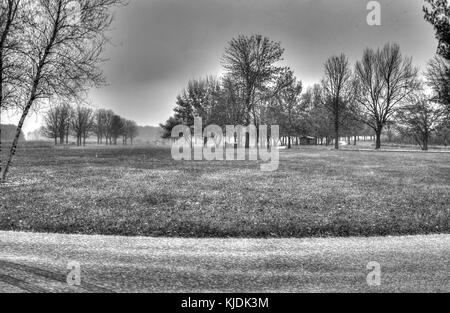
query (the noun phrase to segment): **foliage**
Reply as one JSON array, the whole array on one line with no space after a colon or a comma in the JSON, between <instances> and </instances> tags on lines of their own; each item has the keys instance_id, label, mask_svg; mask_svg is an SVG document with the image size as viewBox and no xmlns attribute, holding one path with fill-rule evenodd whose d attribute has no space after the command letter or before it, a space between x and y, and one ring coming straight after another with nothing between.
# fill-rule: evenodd
<instances>
[{"instance_id":1,"label":"foliage","mask_svg":"<svg viewBox=\"0 0 450 313\"><path fill-rule=\"evenodd\" d=\"M423 93L420 93L411 100L411 104L405 105L397 113L396 117L399 124L398 129L407 136L411 136L424 151L428 151L428 145L432 132L436 132L437 128L442 124L442 119L444 115L444 112L442 108L428 99Z\"/></svg>"},{"instance_id":2,"label":"foliage","mask_svg":"<svg viewBox=\"0 0 450 313\"><path fill-rule=\"evenodd\" d=\"M425 19L434 26L436 33L436 37L439 41L438 50L438 54L445 58L445 59L450 60L450 5L448 4L448 0L425 0L430 6L424 6Z\"/></svg>"}]
</instances>

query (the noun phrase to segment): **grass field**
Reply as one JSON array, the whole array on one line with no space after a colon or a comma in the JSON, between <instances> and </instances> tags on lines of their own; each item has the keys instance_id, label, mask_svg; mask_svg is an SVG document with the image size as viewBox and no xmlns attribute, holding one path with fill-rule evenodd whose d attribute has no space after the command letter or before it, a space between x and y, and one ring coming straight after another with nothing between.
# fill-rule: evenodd
<instances>
[{"instance_id":1,"label":"grass field","mask_svg":"<svg viewBox=\"0 0 450 313\"><path fill-rule=\"evenodd\" d=\"M281 163L278 171L270 173L261 172L255 162L174 162L168 149L143 147L131 148L110 148L66 149L35 145L20 148L8 185L0 187L0 230L13 230L65 233L198 237L301 237L324 236L358 236L445 233L450 233L450 154L438 153L364 152L342 151L338 152L319 148L311 148L281 152Z\"/></svg>"}]
</instances>

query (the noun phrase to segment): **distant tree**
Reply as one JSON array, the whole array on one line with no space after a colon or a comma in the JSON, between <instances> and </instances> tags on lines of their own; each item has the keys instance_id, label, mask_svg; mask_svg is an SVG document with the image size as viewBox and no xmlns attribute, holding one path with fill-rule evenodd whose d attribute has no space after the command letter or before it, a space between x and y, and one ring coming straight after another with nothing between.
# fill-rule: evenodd
<instances>
[{"instance_id":1,"label":"distant tree","mask_svg":"<svg viewBox=\"0 0 450 313\"><path fill-rule=\"evenodd\" d=\"M225 100L224 94L221 89L219 81L213 77L206 77L206 78L190 80L186 88L177 97L176 106L174 109L174 116L161 126L165 129L165 135L169 139L172 128L177 125L184 125L190 127L193 132L194 121L196 117L201 117L203 122L203 126L214 124L224 125L227 120ZM174 120L178 123L173 124Z\"/></svg>"},{"instance_id":2,"label":"distant tree","mask_svg":"<svg viewBox=\"0 0 450 313\"><path fill-rule=\"evenodd\" d=\"M70 126L73 111L70 105L66 104L60 104L56 106L49 109L44 115L44 135L47 137L55 140L55 145L58 144L58 138L61 145L68 139Z\"/></svg>"},{"instance_id":3,"label":"distant tree","mask_svg":"<svg viewBox=\"0 0 450 313\"><path fill-rule=\"evenodd\" d=\"M71 128L74 134L77 139L77 146L86 145L86 139L89 138L91 132L94 128L95 123L94 118L94 113L92 109L86 107L78 106L74 111L73 117L71 125Z\"/></svg>"},{"instance_id":4,"label":"distant tree","mask_svg":"<svg viewBox=\"0 0 450 313\"><path fill-rule=\"evenodd\" d=\"M374 130L376 135L376 149L381 149L381 138L382 132L386 124L391 118L398 108L417 87L417 76L418 70L412 66L412 59L401 56L400 47L396 44L387 44L380 50L375 51L371 49L366 49L363 54L362 60L357 62L355 72L357 83L356 95L355 99L362 108L364 122Z\"/></svg>"},{"instance_id":5,"label":"distant tree","mask_svg":"<svg viewBox=\"0 0 450 313\"><path fill-rule=\"evenodd\" d=\"M123 119L119 116L118 115L114 115L111 120L110 133L111 138L114 145L117 145L117 139L121 136L122 136L124 129Z\"/></svg>"},{"instance_id":6,"label":"distant tree","mask_svg":"<svg viewBox=\"0 0 450 313\"><path fill-rule=\"evenodd\" d=\"M300 99L303 89L302 82L297 80L292 71L288 70L280 78L279 84L283 86L276 97L279 105L279 124L281 127L283 132L288 138L288 149L291 149L292 145L292 137L298 136L302 123L301 115L302 115L301 103Z\"/></svg>"},{"instance_id":7,"label":"distant tree","mask_svg":"<svg viewBox=\"0 0 450 313\"><path fill-rule=\"evenodd\" d=\"M93 131L97 137L97 144L102 144L104 139L106 135L106 110L102 109L100 109L95 112L95 124L93 128Z\"/></svg>"},{"instance_id":8,"label":"distant tree","mask_svg":"<svg viewBox=\"0 0 450 313\"><path fill-rule=\"evenodd\" d=\"M127 144L129 138L131 145L133 145L134 137L135 139L138 135L138 126L136 122L129 120L125 120L124 123L124 129L123 133L124 139L124 144Z\"/></svg>"},{"instance_id":9,"label":"distant tree","mask_svg":"<svg viewBox=\"0 0 450 313\"><path fill-rule=\"evenodd\" d=\"M111 110L106 110L104 112L102 121L106 145L112 145L113 133L113 124L112 126L114 116L116 116L114 112Z\"/></svg>"},{"instance_id":10,"label":"distant tree","mask_svg":"<svg viewBox=\"0 0 450 313\"><path fill-rule=\"evenodd\" d=\"M33 131L27 133L27 140L32 141L38 141L42 140L43 137L47 137L45 135L45 126L40 126L40 127L36 129ZM54 139L53 137L52 139Z\"/></svg>"},{"instance_id":11,"label":"distant tree","mask_svg":"<svg viewBox=\"0 0 450 313\"><path fill-rule=\"evenodd\" d=\"M64 104L60 104L57 108L58 112L58 126L59 130L58 131L60 142L60 144L64 144L65 140L67 144L69 135L71 119L72 119L73 110L71 106L66 103L62 103Z\"/></svg>"},{"instance_id":12,"label":"distant tree","mask_svg":"<svg viewBox=\"0 0 450 313\"><path fill-rule=\"evenodd\" d=\"M123 145L127 145L128 141L127 126L128 119L127 121L125 118L121 117L122 129L121 133L122 139L122 143Z\"/></svg>"},{"instance_id":13,"label":"distant tree","mask_svg":"<svg viewBox=\"0 0 450 313\"><path fill-rule=\"evenodd\" d=\"M55 108L50 108L44 115L44 126L42 134L43 135L48 138L53 139L54 139L54 144L56 145L58 144L59 132L60 131L59 126L59 111L57 107L53 107Z\"/></svg>"},{"instance_id":14,"label":"distant tree","mask_svg":"<svg viewBox=\"0 0 450 313\"><path fill-rule=\"evenodd\" d=\"M388 120L390 121L387 121L386 125L388 140L389 144L390 143L393 141L394 133L394 131L396 124L393 120Z\"/></svg>"},{"instance_id":15,"label":"distant tree","mask_svg":"<svg viewBox=\"0 0 450 313\"><path fill-rule=\"evenodd\" d=\"M399 124L399 130L404 134L413 138L417 144L419 144L422 150L427 151L430 137L432 133L436 131L438 127L442 122L443 112L442 107L432 102L422 93L421 93L413 97L412 103L404 106L399 109L396 117Z\"/></svg>"},{"instance_id":16,"label":"distant tree","mask_svg":"<svg viewBox=\"0 0 450 313\"><path fill-rule=\"evenodd\" d=\"M179 120L176 116L172 116L164 123L160 124L160 126L163 130L162 138L165 139L170 139L172 136L172 130L175 126L184 124L183 123L183 121Z\"/></svg>"},{"instance_id":17,"label":"distant tree","mask_svg":"<svg viewBox=\"0 0 450 313\"><path fill-rule=\"evenodd\" d=\"M450 137L450 120L447 116L447 118L444 118L443 122L438 126L436 130L437 132L437 137L441 140L442 144L446 147L449 145Z\"/></svg>"},{"instance_id":18,"label":"distant tree","mask_svg":"<svg viewBox=\"0 0 450 313\"><path fill-rule=\"evenodd\" d=\"M327 108L330 106L326 104L323 93L322 87L320 84L316 84L311 88L303 95L303 99L305 106L309 107L307 120L309 131L311 135L315 136L320 139L321 144L323 144L323 140L325 137L325 144L328 145L330 141L330 139L334 134L334 127L333 123L334 117Z\"/></svg>"},{"instance_id":19,"label":"distant tree","mask_svg":"<svg viewBox=\"0 0 450 313\"><path fill-rule=\"evenodd\" d=\"M363 132L366 125L363 123L364 117L361 108L354 99L354 95L352 93L345 101L343 107L344 111L340 120L342 130L342 134L346 136L348 141L348 145L352 144L352 137L353 139L353 145L357 145L357 139L359 135Z\"/></svg>"},{"instance_id":20,"label":"distant tree","mask_svg":"<svg viewBox=\"0 0 450 313\"><path fill-rule=\"evenodd\" d=\"M352 93L352 74L347 57L343 53L339 56L334 56L327 60L325 64L325 76L322 82L323 90L325 94L326 104L326 108L330 111L334 118L335 144L335 149L339 149L340 127L344 114L347 110L346 106Z\"/></svg>"}]
</instances>

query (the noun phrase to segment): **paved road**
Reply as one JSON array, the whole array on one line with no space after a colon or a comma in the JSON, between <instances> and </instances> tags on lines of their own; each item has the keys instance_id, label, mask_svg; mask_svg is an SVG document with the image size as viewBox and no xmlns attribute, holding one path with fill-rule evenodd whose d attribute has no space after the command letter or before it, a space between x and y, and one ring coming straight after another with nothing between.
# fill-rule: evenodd
<instances>
[{"instance_id":1,"label":"paved road","mask_svg":"<svg viewBox=\"0 0 450 313\"><path fill-rule=\"evenodd\" d=\"M237 239L175 239L61 235L55 235L0 232L0 292L354 292L416 292L421 291L450 292L450 235L376 238L321 239L277 239L263 240ZM71 286L67 283L67 264L74 261L81 265L81 287ZM367 286L367 275L370 271L366 267L369 262L378 262L381 266L381 286Z\"/></svg>"}]
</instances>

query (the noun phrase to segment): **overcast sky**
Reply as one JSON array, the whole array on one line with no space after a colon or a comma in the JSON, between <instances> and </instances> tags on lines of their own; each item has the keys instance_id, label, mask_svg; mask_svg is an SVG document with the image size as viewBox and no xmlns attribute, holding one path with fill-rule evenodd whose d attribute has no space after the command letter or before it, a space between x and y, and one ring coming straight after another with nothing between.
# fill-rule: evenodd
<instances>
[{"instance_id":1,"label":"overcast sky","mask_svg":"<svg viewBox=\"0 0 450 313\"><path fill-rule=\"evenodd\" d=\"M190 78L221 74L220 59L229 40L239 34L260 33L282 43L285 50L284 63L292 68L297 76L307 86L319 81L322 75L324 61L331 55L344 52L353 62L360 57L365 47L379 47L388 42L398 42L404 54L412 56L415 63L423 69L429 59L433 57L437 45L432 27L423 20L422 6L424 0L381 0L382 26L370 27L366 21L368 0L170 0L130 0L130 4L116 12L114 31L110 34L115 44L107 48L106 55L110 60L103 66L109 85L99 90L93 90L90 94L90 102L96 107L110 108L120 115L136 121L141 125L157 125L167 119L172 113L177 94L183 89ZM27 123L25 131L30 131L37 127L40 118L32 116Z\"/></svg>"}]
</instances>

